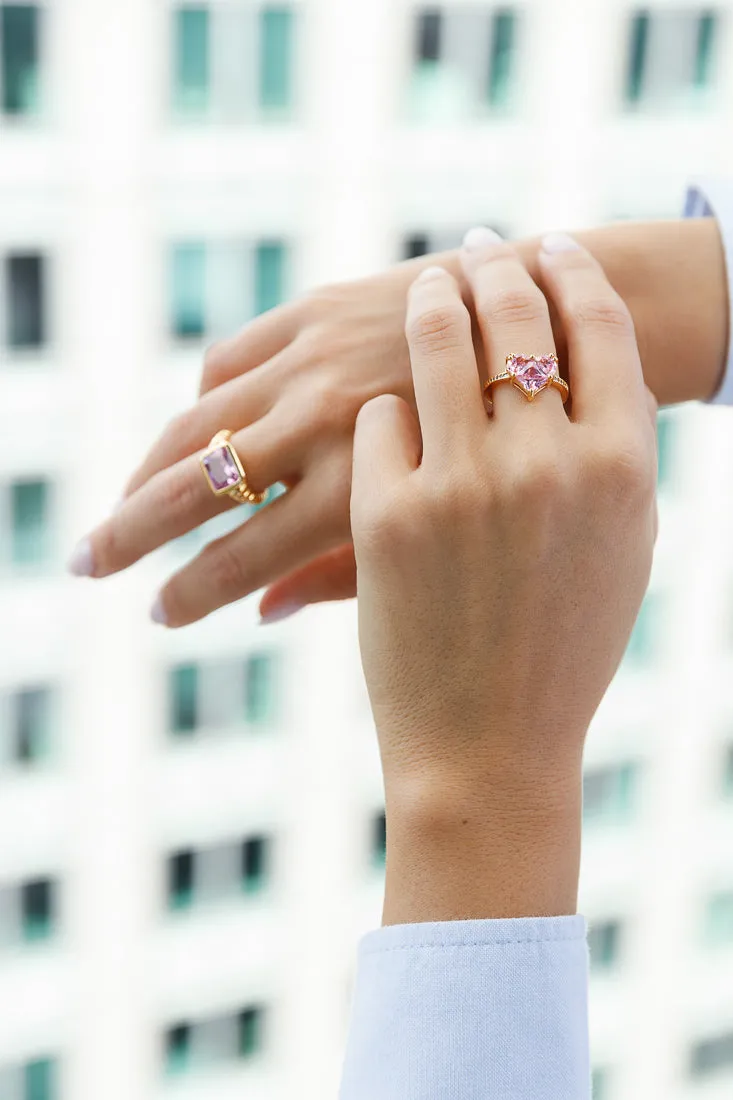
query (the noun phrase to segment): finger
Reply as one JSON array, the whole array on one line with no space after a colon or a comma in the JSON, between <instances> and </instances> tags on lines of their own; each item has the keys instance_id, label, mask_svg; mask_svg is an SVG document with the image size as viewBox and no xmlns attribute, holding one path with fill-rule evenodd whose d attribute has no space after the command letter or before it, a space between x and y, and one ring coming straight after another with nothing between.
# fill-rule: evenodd
<instances>
[{"instance_id":1,"label":"finger","mask_svg":"<svg viewBox=\"0 0 733 1100\"><path fill-rule=\"evenodd\" d=\"M406 327L416 402L426 458L431 451L444 455L460 444L473 443L486 429L486 418L471 331L470 316L461 298L457 283L449 273L439 266L424 269L411 286L408 301Z\"/></svg>"},{"instance_id":2,"label":"finger","mask_svg":"<svg viewBox=\"0 0 733 1100\"><path fill-rule=\"evenodd\" d=\"M642 371L630 312L621 298L611 285L601 267L588 251L566 234L552 234L545 238L539 256L544 285L555 306L566 334L573 419L599 423L626 416L638 416L647 403Z\"/></svg>"},{"instance_id":3,"label":"finger","mask_svg":"<svg viewBox=\"0 0 733 1100\"><path fill-rule=\"evenodd\" d=\"M490 229L478 227L466 234L461 252L461 263L473 296L475 312L485 351L487 368L492 376L505 373L507 356L516 354L531 357L549 357L556 353L547 301L530 276L515 250ZM504 382L492 386L490 395L498 420L514 424L519 416L526 418L528 397L512 383ZM562 395L555 387L551 386L536 393L536 416L545 417L548 412L556 414L562 411ZM549 359L546 364L530 364L534 375L550 367ZM530 388L531 397L533 405L535 392ZM530 375L526 384L531 385Z\"/></svg>"},{"instance_id":4,"label":"finger","mask_svg":"<svg viewBox=\"0 0 733 1100\"><path fill-rule=\"evenodd\" d=\"M81 572L73 566L76 557L87 564L86 575L103 577L124 569L167 542L184 534L221 512L239 505L227 496L214 496L201 467L199 454L188 457L155 475L122 504L120 508L81 543L72 559L72 572ZM249 485L253 490L262 491L280 480L289 480L292 474L283 467L282 456L287 450L287 443L273 447L273 438L282 439L282 427L271 422L276 418L268 416L233 436L231 441L244 465Z\"/></svg>"},{"instance_id":5,"label":"finger","mask_svg":"<svg viewBox=\"0 0 733 1100\"><path fill-rule=\"evenodd\" d=\"M159 472L207 446L214 434L223 428L241 429L264 416L272 406L281 369L281 363L276 359L269 362L266 370L224 383L200 399L197 405L174 418L129 480L123 496L128 497Z\"/></svg>"},{"instance_id":6,"label":"finger","mask_svg":"<svg viewBox=\"0 0 733 1100\"><path fill-rule=\"evenodd\" d=\"M421 443L419 429L414 415L403 399L391 394L383 394L367 402L361 409L356 421L354 436L351 500L351 514L359 516L363 508L368 508L370 501L384 496L397 481L416 469L420 461Z\"/></svg>"},{"instance_id":7,"label":"finger","mask_svg":"<svg viewBox=\"0 0 733 1100\"><path fill-rule=\"evenodd\" d=\"M298 303L291 303L266 312L246 325L243 330L233 337L213 344L206 352L200 387L201 396L265 363L286 347L296 336L300 321Z\"/></svg>"},{"instance_id":8,"label":"finger","mask_svg":"<svg viewBox=\"0 0 733 1100\"><path fill-rule=\"evenodd\" d=\"M267 624L282 620L295 614L306 606L317 603L347 600L356 596L356 566L353 545L349 543L322 555L298 570L277 581L267 589L260 603L259 609L261 623Z\"/></svg>"},{"instance_id":9,"label":"finger","mask_svg":"<svg viewBox=\"0 0 733 1100\"><path fill-rule=\"evenodd\" d=\"M206 547L199 556L172 578L161 591L152 611L154 619L173 627L186 625L202 618L219 608L244 597L280 577L296 570L312 559L343 543L348 536L347 510L348 482L339 473L329 483L325 475L310 477L298 484L294 489L254 515L238 529Z\"/></svg>"}]
</instances>

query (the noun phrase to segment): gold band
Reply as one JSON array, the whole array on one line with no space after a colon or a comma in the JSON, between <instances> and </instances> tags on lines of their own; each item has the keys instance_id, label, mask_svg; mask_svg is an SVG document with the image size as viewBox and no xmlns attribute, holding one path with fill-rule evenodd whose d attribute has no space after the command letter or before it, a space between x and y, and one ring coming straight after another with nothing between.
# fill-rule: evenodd
<instances>
[{"instance_id":1,"label":"gold band","mask_svg":"<svg viewBox=\"0 0 733 1100\"><path fill-rule=\"evenodd\" d=\"M227 495L238 503L255 505L263 503L267 496L267 490L258 493L250 488L244 466L240 457L231 442L232 432L226 428L216 433L200 459L201 465L208 484L215 496Z\"/></svg>"}]
</instances>

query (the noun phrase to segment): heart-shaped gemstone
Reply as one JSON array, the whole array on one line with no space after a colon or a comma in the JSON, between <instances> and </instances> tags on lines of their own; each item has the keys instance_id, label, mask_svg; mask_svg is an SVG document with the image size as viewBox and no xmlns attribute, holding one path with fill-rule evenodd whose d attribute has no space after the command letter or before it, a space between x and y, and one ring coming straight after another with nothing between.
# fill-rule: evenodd
<instances>
[{"instance_id":1,"label":"heart-shaped gemstone","mask_svg":"<svg viewBox=\"0 0 733 1100\"><path fill-rule=\"evenodd\" d=\"M516 355L507 360L506 370L512 375L527 394L532 396L547 386L550 380L557 372L557 364L554 356L535 356L531 357Z\"/></svg>"}]
</instances>

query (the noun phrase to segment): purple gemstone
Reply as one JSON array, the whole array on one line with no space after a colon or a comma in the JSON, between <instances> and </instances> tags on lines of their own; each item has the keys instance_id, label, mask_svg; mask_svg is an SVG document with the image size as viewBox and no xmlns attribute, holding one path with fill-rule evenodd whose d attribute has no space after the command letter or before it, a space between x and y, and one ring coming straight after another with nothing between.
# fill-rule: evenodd
<instances>
[{"instance_id":1,"label":"purple gemstone","mask_svg":"<svg viewBox=\"0 0 733 1100\"><path fill-rule=\"evenodd\" d=\"M241 481L241 476L233 457L230 447L225 445L210 452L203 457L203 464L213 489L218 492L236 485Z\"/></svg>"}]
</instances>

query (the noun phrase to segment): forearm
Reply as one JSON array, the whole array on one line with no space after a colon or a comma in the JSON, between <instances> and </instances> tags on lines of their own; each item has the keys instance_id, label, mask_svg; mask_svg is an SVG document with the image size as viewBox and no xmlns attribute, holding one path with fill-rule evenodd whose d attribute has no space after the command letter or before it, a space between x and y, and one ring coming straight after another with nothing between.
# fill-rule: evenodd
<instances>
[{"instance_id":1,"label":"forearm","mask_svg":"<svg viewBox=\"0 0 733 1100\"><path fill-rule=\"evenodd\" d=\"M717 224L711 217L686 221L621 224L575 233L602 265L610 281L630 308L635 325L646 382L662 405L709 398L716 390L724 368L728 343L728 295L724 256ZM542 285L537 259L539 239L517 242L517 248L534 279ZM438 257L463 283L457 251ZM563 355L565 340L557 317L553 313L553 327L559 354Z\"/></svg>"}]
</instances>

